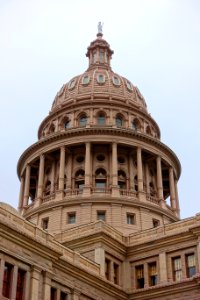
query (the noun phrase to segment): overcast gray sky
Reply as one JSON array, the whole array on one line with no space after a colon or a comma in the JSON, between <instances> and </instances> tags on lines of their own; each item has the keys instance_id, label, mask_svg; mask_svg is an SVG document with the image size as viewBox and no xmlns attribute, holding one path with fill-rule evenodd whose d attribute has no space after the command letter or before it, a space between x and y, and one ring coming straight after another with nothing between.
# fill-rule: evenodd
<instances>
[{"instance_id":1,"label":"overcast gray sky","mask_svg":"<svg viewBox=\"0 0 200 300\"><path fill-rule=\"evenodd\" d=\"M162 141L170 147L178 156L182 165L182 174L179 183L179 194L182 218L188 217L200 212L200 199L199 195L200 177L200 102L199 98L200 92L200 0L127 0L123 1L111 0L75 0L71 1L61 0L0 0L0 138L1 142L0 153L0 200L17 207L18 203L19 183L16 173L16 167L19 156L29 146L37 140L37 130L41 121L48 114L55 95L63 84L67 82L74 76L84 72L87 68L88 62L85 56L87 45L96 38L98 20L104 22L104 38L108 41L115 52L112 61L112 67L115 72L127 78L140 89L146 100L149 111L160 127Z\"/></svg>"}]
</instances>

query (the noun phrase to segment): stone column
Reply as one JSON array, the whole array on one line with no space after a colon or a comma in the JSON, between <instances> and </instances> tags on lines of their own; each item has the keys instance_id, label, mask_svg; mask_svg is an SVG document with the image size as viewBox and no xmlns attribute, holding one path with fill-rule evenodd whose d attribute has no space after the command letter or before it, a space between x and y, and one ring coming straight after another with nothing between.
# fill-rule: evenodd
<instances>
[{"instance_id":1,"label":"stone column","mask_svg":"<svg viewBox=\"0 0 200 300\"><path fill-rule=\"evenodd\" d=\"M10 298L11 300L15 300L16 298L17 284L18 270L18 266L14 266L12 274L11 287Z\"/></svg>"},{"instance_id":2,"label":"stone column","mask_svg":"<svg viewBox=\"0 0 200 300\"><path fill-rule=\"evenodd\" d=\"M43 300L49 300L51 297L51 274L47 272L46 271L44 275L43 288Z\"/></svg>"},{"instance_id":3,"label":"stone column","mask_svg":"<svg viewBox=\"0 0 200 300\"><path fill-rule=\"evenodd\" d=\"M171 166L169 169L169 179L170 193L170 197L171 207L175 212L176 210L176 201L175 190L174 175L173 169Z\"/></svg>"},{"instance_id":4,"label":"stone column","mask_svg":"<svg viewBox=\"0 0 200 300\"><path fill-rule=\"evenodd\" d=\"M197 243L197 262L198 260L197 268L196 272L199 273L200 273L200 238L199 236Z\"/></svg>"},{"instance_id":5,"label":"stone column","mask_svg":"<svg viewBox=\"0 0 200 300\"><path fill-rule=\"evenodd\" d=\"M24 182L25 184L24 176L21 176L20 192L19 197L19 204L18 208L21 212L21 210L23 206L24 191Z\"/></svg>"},{"instance_id":6,"label":"stone column","mask_svg":"<svg viewBox=\"0 0 200 300\"><path fill-rule=\"evenodd\" d=\"M52 162L52 166L51 181L51 186L50 193L54 193L55 191L55 175L56 165L55 161Z\"/></svg>"},{"instance_id":7,"label":"stone column","mask_svg":"<svg viewBox=\"0 0 200 300\"><path fill-rule=\"evenodd\" d=\"M29 300L30 298L30 275L31 277L30 271L27 271L25 275L25 281L24 286L23 299L25 300Z\"/></svg>"},{"instance_id":8,"label":"stone column","mask_svg":"<svg viewBox=\"0 0 200 300\"><path fill-rule=\"evenodd\" d=\"M64 179L65 163L65 148L63 145L60 149L60 161L59 176L59 182L58 187L59 191L63 192L64 190Z\"/></svg>"},{"instance_id":9,"label":"stone column","mask_svg":"<svg viewBox=\"0 0 200 300\"><path fill-rule=\"evenodd\" d=\"M43 154L41 155L40 156L39 173L38 182L37 199L38 197L39 201L40 202L43 196L44 182L44 167L45 157Z\"/></svg>"},{"instance_id":10,"label":"stone column","mask_svg":"<svg viewBox=\"0 0 200 300\"><path fill-rule=\"evenodd\" d=\"M95 262L99 264L100 266L100 275L105 276L105 250L102 248L98 248L96 249L95 250Z\"/></svg>"},{"instance_id":11,"label":"stone column","mask_svg":"<svg viewBox=\"0 0 200 300\"><path fill-rule=\"evenodd\" d=\"M144 283L144 288L149 287L149 280L148 276L149 278L148 271L148 265L146 262L144 265L144 281L145 285Z\"/></svg>"},{"instance_id":12,"label":"stone column","mask_svg":"<svg viewBox=\"0 0 200 300\"><path fill-rule=\"evenodd\" d=\"M145 169L146 183L146 192L149 196L150 194L150 189L149 182L150 184L149 171L149 167L147 163L145 165Z\"/></svg>"},{"instance_id":13,"label":"stone column","mask_svg":"<svg viewBox=\"0 0 200 300\"><path fill-rule=\"evenodd\" d=\"M72 154L73 153L69 152L68 157L67 172L66 176L67 178L67 182L66 187L68 191L71 191L72 187Z\"/></svg>"},{"instance_id":14,"label":"stone column","mask_svg":"<svg viewBox=\"0 0 200 300\"><path fill-rule=\"evenodd\" d=\"M72 292L71 299L74 300L79 300L80 298L81 292L75 290Z\"/></svg>"},{"instance_id":15,"label":"stone column","mask_svg":"<svg viewBox=\"0 0 200 300\"><path fill-rule=\"evenodd\" d=\"M0 298L1 300L2 292L3 285L4 271L5 261L2 259L0 261Z\"/></svg>"},{"instance_id":16,"label":"stone column","mask_svg":"<svg viewBox=\"0 0 200 300\"><path fill-rule=\"evenodd\" d=\"M159 283L166 283L167 281L167 265L166 254L165 252L161 252L160 254L159 252L159 273L158 271L159 275Z\"/></svg>"},{"instance_id":17,"label":"stone column","mask_svg":"<svg viewBox=\"0 0 200 300\"><path fill-rule=\"evenodd\" d=\"M176 178L175 180L175 191L176 205L177 216L180 218L180 207L179 202L178 187L178 182Z\"/></svg>"},{"instance_id":18,"label":"stone column","mask_svg":"<svg viewBox=\"0 0 200 300\"><path fill-rule=\"evenodd\" d=\"M90 195L91 191L91 181L90 183L91 175L91 143L89 142L88 141L85 145L86 148L85 153L85 180L84 195Z\"/></svg>"},{"instance_id":19,"label":"stone column","mask_svg":"<svg viewBox=\"0 0 200 300\"><path fill-rule=\"evenodd\" d=\"M134 173L133 158L133 153L130 153L129 156L129 179L130 177L129 187L130 191L131 191L135 190L134 181L134 175L133 177Z\"/></svg>"},{"instance_id":20,"label":"stone column","mask_svg":"<svg viewBox=\"0 0 200 300\"><path fill-rule=\"evenodd\" d=\"M54 300L60 300L61 290L57 288L56 293L56 299ZM67 300L68 300L68 299L67 298Z\"/></svg>"},{"instance_id":21,"label":"stone column","mask_svg":"<svg viewBox=\"0 0 200 300\"><path fill-rule=\"evenodd\" d=\"M129 261L124 261L122 264L122 276L123 288L127 290L131 289L131 275L130 277L131 271L131 266Z\"/></svg>"},{"instance_id":22,"label":"stone column","mask_svg":"<svg viewBox=\"0 0 200 300\"><path fill-rule=\"evenodd\" d=\"M118 179L118 171L117 154L117 144L118 143L114 142L112 144L112 196L119 196Z\"/></svg>"},{"instance_id":23,"label":"stone column","mask_svg":"<svg viewBox=\"0 0 200 300\"><path fill-rule=\"evenodd\" d=\"M24 197L23 206L27 206L28 204L29 194L30 184L30 180L31 166L29 165L26 166L25 182L24 193Z\"/></svg>"},{"instance_id":24,"label":"stone column","mask_svg":"<svg viewBox=\"0 0 200 300\"><path fill-rule=\"evenodd\" d=\"M161 161L161 157L159 156L158 155L156 159L157 171L157 186L158 196L159 200L163 200L163 187L162 174Z\"/></svg>"},{"instance_id":25,"label":"stone column","mask_svg":"<svg viewBox=\"0 0 200 300\"><path fill-rule=\"evenodd\" d=\"M28 300L38 300L39 298L39 289L40 281L41 269L37 268L38 267L33 267L32 272L31 270L31 275L30 292L30 299Z\"/></svg>"},{"instance_id":26,"label":"stone column","mask_svg":"<svg viewBox=\"0 0 200 300\"><path fill-rule=\"evenodd\" d=\"M138 147L137 150L137 172L138 188L138 194L139 200L145 201L144 193L144 189L143 185L144 187L143 178L143 174L142 157L142 151L140 147Z\"/></svg>"}]
</instances>

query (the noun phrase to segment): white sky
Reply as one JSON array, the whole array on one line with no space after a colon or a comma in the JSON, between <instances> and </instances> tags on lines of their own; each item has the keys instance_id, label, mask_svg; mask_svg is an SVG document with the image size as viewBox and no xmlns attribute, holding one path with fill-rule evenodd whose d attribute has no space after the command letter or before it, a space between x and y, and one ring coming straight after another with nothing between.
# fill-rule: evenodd
<instances>
[{"instance_id":1,"label":"white sky","mask_svg":"<svg viewBox=\"0 0 200 300\"><path fill-rule=\"evenodd\" d=\"M56 93L64 83L68 82L72 77L85 71L88 63L85 55L87 46L96 38L98 20L104 22L104 38L108 41L115 52L112 61L113 70L133 82L145 97L149 111L160 127L162 141L170 147L178 156L182 165L182 174L179 183L179 194L182 218L188 217L200 212L200 199L199 194L200 178L199 174L200 166L200 118L199 114L200 106L199 100L200 66L200 0L127 0L123 1L111 0L75 0L71 1L61 0L0 0L0 139L1 143L0 152L0 200L17 207L18 203L19 183L16 173L16 166L19 157L25 149L37 140L37 130L41 121L48 113Z\"/></svg>"}]
</instances>

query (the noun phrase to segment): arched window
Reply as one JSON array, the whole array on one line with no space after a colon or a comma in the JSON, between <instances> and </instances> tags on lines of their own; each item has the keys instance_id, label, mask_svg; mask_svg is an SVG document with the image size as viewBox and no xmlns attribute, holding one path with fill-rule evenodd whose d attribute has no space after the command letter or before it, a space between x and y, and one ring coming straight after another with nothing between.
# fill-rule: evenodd
<instances>
[{"instance_id":1,"label":"arched window","mask_svg":"<svg viewBox=\"0 0 200 300\"><path fill-rule=\"evenodd\" d=\"M97 124L100 125L104 125L106 123L106 119L105 114L101 112L101 113L98 114L97 119Z\"/></svg>"},{"instance_id":2,"label":"arched window","mask_svg":"<svg viewBox=\"0 0 200 300\"><path fill-rule=\"evenodd\" d=\"M121 189L126 189L126 175L124 171L120 170L118 172L118 187Z\"/></svg>"},{"instance_id":3,"label":"arched window","mask_svg":"<svg viewBox=\"0 0 200 300\"><path fill-rule=\"evenodd\" d=\"M81 117L80 115L79 121L79 125L82 126L86 126L87 122L87 116L86 115L82 115Z\"/></svg>"},{"instance_id":4,"label":"arched window","mask_svg":"<svg viewBox=\"0 0 200 300\"><path fill-rule=\"evenodd\" d=\"M51 182L52 181L48 180L45 185L44 195L46 196L50 195L51 183Z\"/></svg>"},{"instance_id":5,"label":"arched window","mask_svg":"<svg viewBox=\"0 0 200 300\"><path fill-rule=\"evenodd\" d=\"M104 63L104 50L102 49L100 49L99 55L100 63Z\"/></svg>"},{"instance_id":6,"label":"arched window","mask_svg":"<svg viewBox=\"0 0 200 300\"><path fill-rule=\"evenodd\" d=\"M107 175L106 171L102 168L100 168L96 170L95 175L95 185L96 191L100 191L106 188L107 179Z\"/></svg>"},{"instance_id":7,"label":"arched window","mask_svg":"<svg viewBox=\"0 0 200 300\"><path fill-rule=\"evenodd\" d=\"M154 182L150 182L149 184L150 190L150 196L155 197L156 196L156 192L155 187L153 183Z\"/></svg>"},{"instance_id":8,"label":"arched window","mask_svg":"<svg viewBox=\"0 0 200 300\"><path fill-rule=\"evenodd\" d=\"M132 128L135 130L139 130L140 128L140 121L139 123L138 119L134 119L132 122Z\"/></svg>"},{"instance_id":9,"label":"arched window","mask_svg":"<svg viewBox=\"0 0 200 300\"><path fill-rule=\"evenodd\" d=\"M51 124L49 128L49 133L54 133L55 131L55 125L53 124Z\"/></svg>"},{"instance_id":10,"label":"arched window","mask_svg":"<svg viewBox=\"0 0 200 300\"><path fill-rule=\"evenodd\" d=\"M83 170L78 170L75 174L75 188L79 190L79 192L83 190L85 182L85 171Z\"/></svg>"},{"instance_id":11,"label":"arched window","mask_svg":"<svg viewBox=\"0 0 200 300\"><path fill-rule=\"evenodd\" d=\"M147 126L146 129L146 133L150 135L152 135L152 132L150 126Z\"/></svg>"},{"instance_id":12,"label":"arched window","mask_svg":"<svg viewBox=\"0 0 200 300\"><path fill-rule=\"evenodd\" d=\"M123 118L119 115L117 115L115 121L117 127L122 127L123 125Z\"/></svg>"},{"instance_id":13,"label":"arched window","mask_svg":"<svg viewBox=\"0 0 200 300\"><path fill-rule=\"evenodd\" d=\"M137 175L135 175L134 180L134 186L136 193L138 190L138 179Z\"/></svg>"}]
</instances>

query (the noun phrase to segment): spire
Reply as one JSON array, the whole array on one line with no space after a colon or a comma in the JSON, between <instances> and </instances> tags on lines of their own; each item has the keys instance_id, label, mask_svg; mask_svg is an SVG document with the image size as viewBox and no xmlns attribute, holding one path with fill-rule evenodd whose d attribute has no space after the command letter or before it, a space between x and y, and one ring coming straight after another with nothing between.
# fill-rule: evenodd
<instances>
[{"instance_id":1,"label":"spire","mask_svg":"<svg viewBox=\"0 0 200 300\"><path fill-rule=\"evenodd\" d=\"M86 55L89 59L89 69L95 68L99 66L107 69L111 69L110 65L110 61L114 52L114 51L110 49L110 45L102 38L103 36L103 23L99 21L97 29L98 28L97 38L93 41L92 41L90 45L87 49L87 51Z\"/></svg>"}]
</instances>

